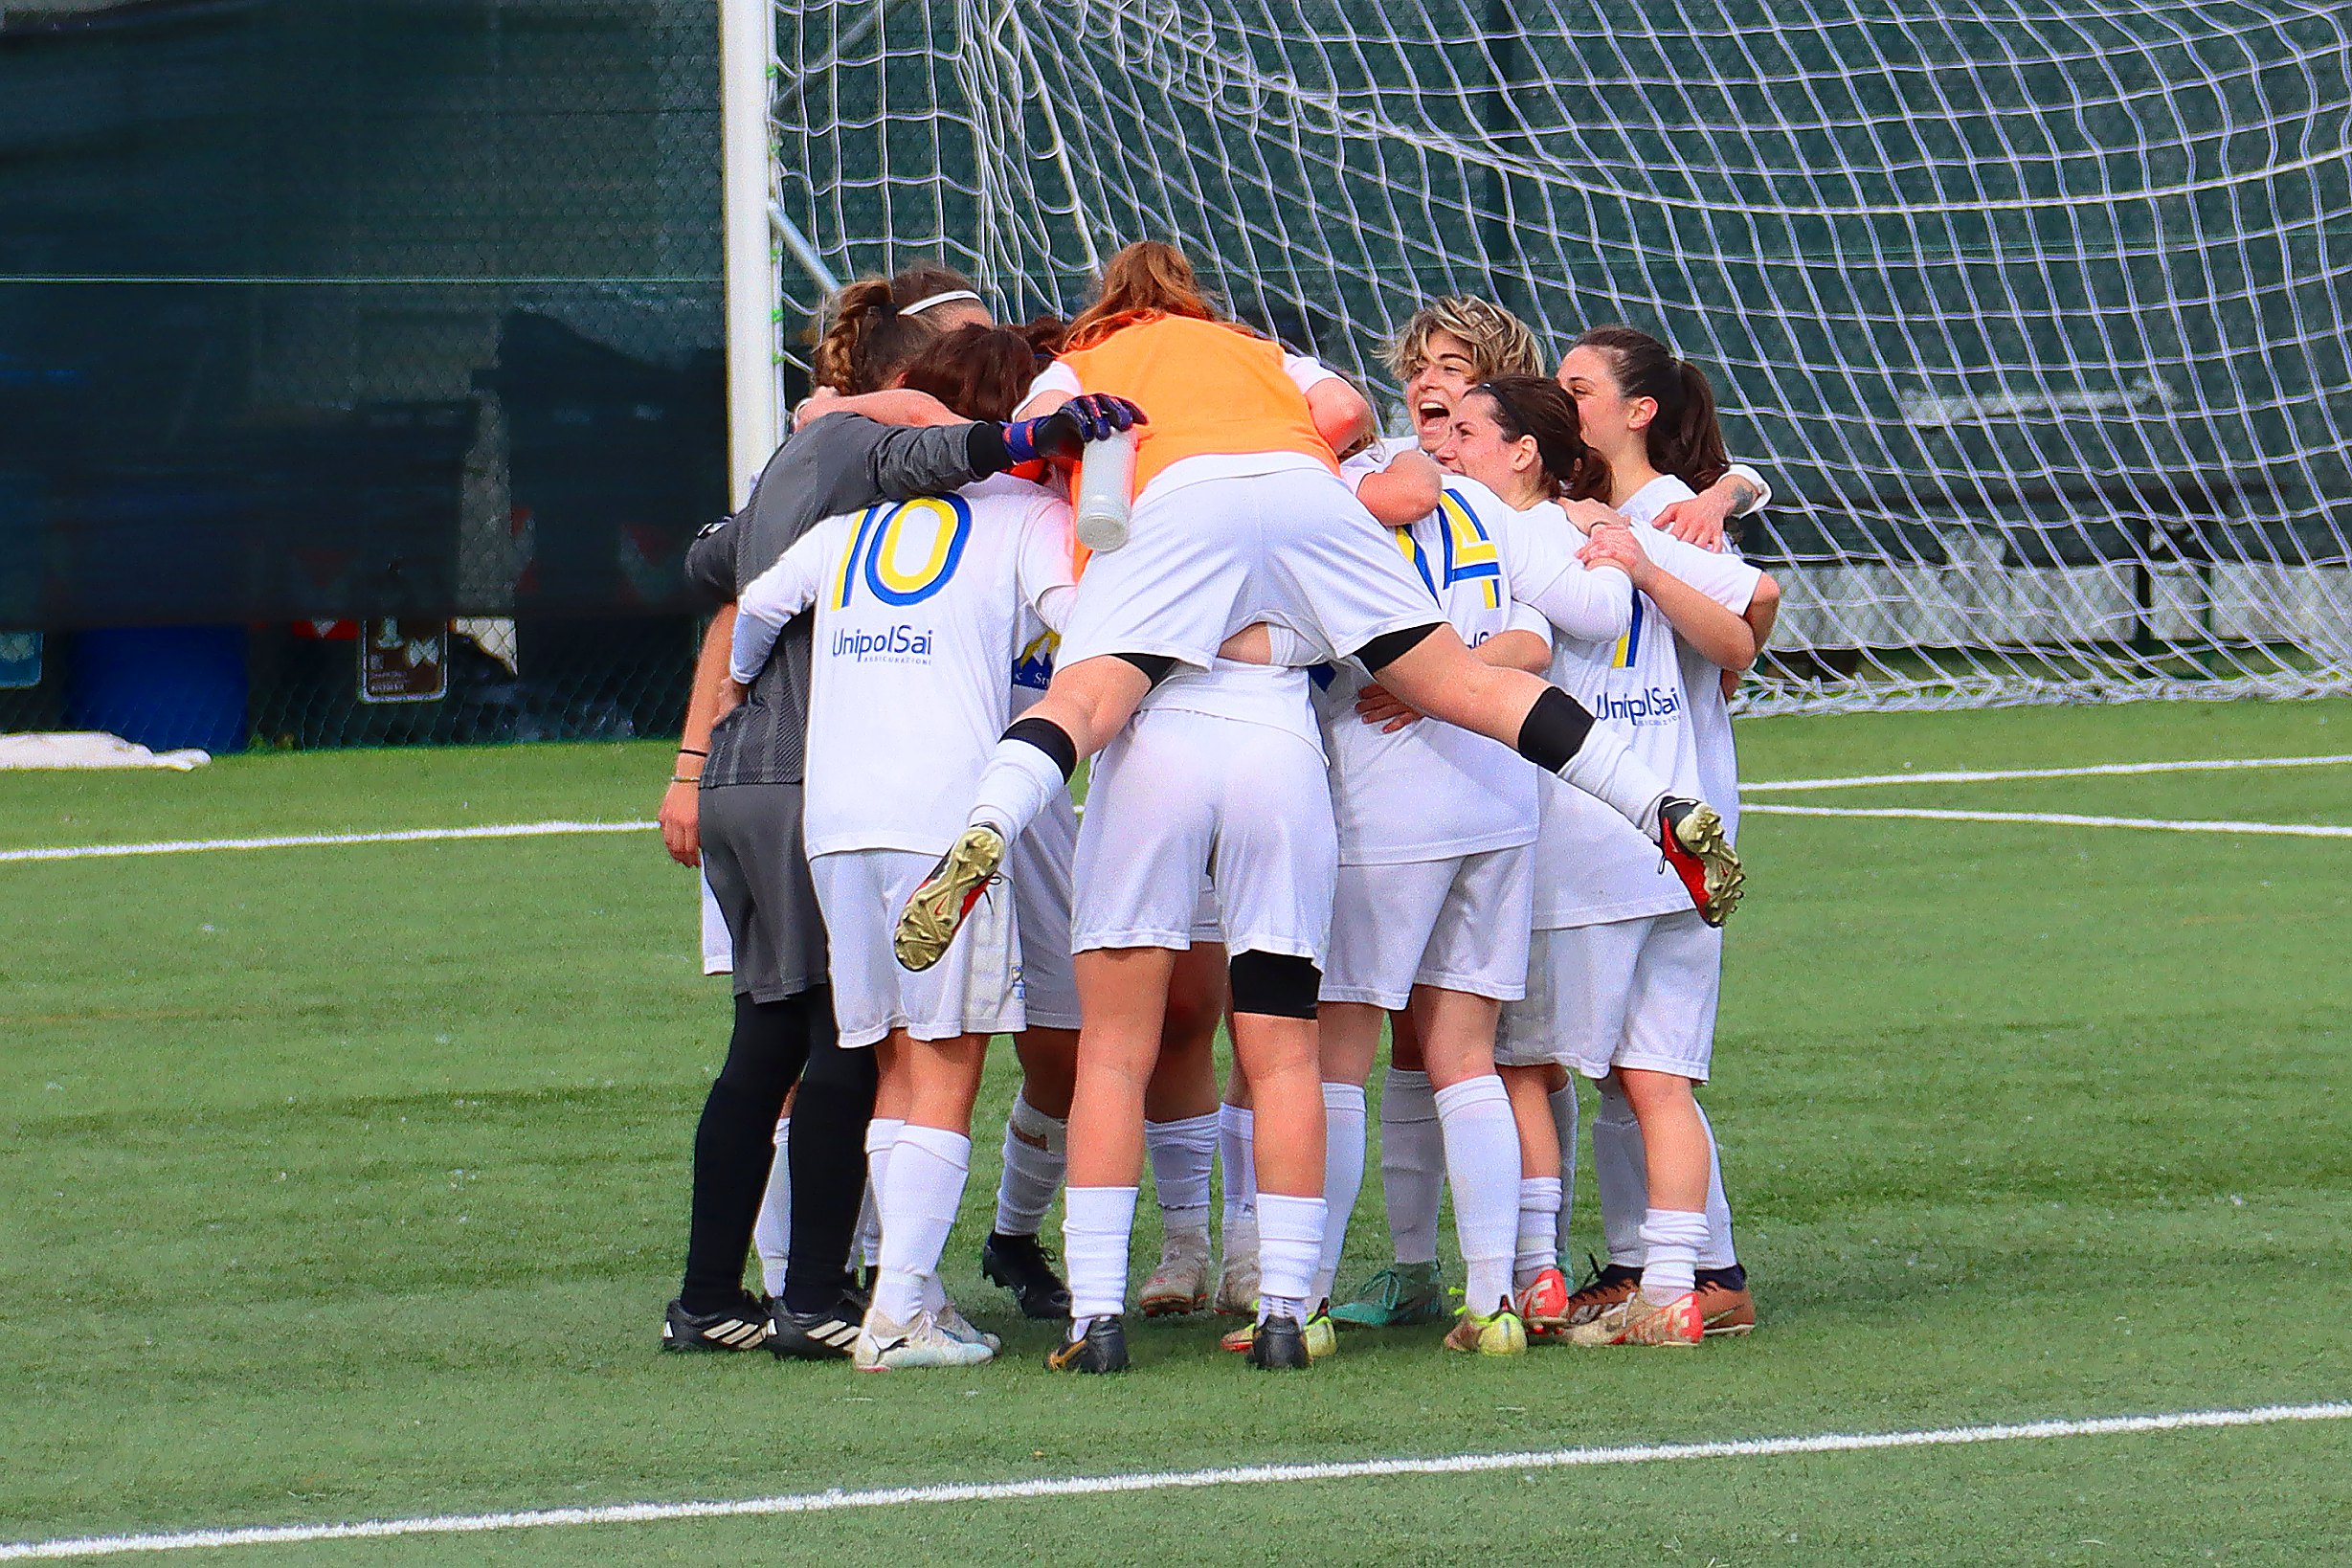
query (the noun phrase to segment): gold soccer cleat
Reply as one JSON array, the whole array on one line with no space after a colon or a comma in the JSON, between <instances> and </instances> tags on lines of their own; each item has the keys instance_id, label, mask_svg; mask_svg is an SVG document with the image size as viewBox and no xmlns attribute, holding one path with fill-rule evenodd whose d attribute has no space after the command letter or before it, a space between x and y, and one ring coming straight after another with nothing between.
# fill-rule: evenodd
<instances>
[{"instance_id":1,"label":"gold soccer cleat","mask_svg":"<svg viewBox=\"0 0 2352 1568\"><path fill-rule=\"evenodd\" d=\"M894 936L894 952L901 966L916 973L932 967L943 956L967 915L997 872L1008 849L1004 836L994 827L984 823L968 826L910 897L901 912Z\"/></svg>"}]
</instances>

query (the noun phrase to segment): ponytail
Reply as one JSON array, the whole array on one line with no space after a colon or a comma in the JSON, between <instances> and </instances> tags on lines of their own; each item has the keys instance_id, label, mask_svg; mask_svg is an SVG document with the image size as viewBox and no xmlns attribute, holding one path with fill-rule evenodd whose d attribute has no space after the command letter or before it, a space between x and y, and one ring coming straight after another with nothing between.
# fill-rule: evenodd
<instances>
[{"instance_id":1,"label":"ponytail","mask_svg":"<svg viewBox=\"0 0 2352 1568\"><path fill-rule=\"evenodd\" d=\"M840 288L827 304L827 323L811 357L814 383L850 395L881 390L905 369L940 332L935 311L913 312L907 306L956 302L967 296L976 304L978 298L969 280L951 269L929 263L910 268L890 279L868 276Z\"/></svg>"},{"instance_id":2,"label":"ponytail","mask_svg":"<svg viewBox=\"0 0 2352 1568\"><path fill-rule=\"evenodd\" d=\"M1664 343L1645 332L1624 325L1603 325L1587 330L1576 345L1602 350L1624 397L1652 399L1659 410L1646 430L1646 457L1656 471L1678 478L1696 491L1705 491L1728 471L1729 459L1710 382L1694 365L1676 357Z\"/></svg>"}]
</instances>

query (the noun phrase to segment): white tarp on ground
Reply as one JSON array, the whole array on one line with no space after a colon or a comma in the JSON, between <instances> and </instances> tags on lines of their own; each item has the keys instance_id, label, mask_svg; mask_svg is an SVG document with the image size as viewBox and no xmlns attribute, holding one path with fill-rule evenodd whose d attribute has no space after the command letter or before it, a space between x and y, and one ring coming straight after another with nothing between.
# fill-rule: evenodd
<instances>
[{"instance_id":1,"label":"white tarp on ground","mask_svg":"<svg viewBox=\"0 0 2352 1568\"><path fill-rule=\"evenodd\" d=\"M0 771L26 770L161 769L185 772L206 765L213 759L207 751L192 749L159 752L104 732L30 732L0 735Z\"/></svg>"}]
</instances>

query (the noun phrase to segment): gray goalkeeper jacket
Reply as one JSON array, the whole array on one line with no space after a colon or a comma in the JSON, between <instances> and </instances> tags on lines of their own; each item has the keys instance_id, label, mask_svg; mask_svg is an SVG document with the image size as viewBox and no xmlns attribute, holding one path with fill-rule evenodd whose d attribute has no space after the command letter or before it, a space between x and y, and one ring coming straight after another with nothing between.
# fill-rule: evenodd
<instances>
[{"instance_id":1,"label":"gray goalkeeper jacket","mask_svg":"<svg viewBox=\"0 0 2352 1568\"><path fill-rule=\"evenodd\" d=\"M689 549L683 567L688 580L724 604L778 559L793 543L821 520L878 503L954 490L1006 466L1001 428L990 423L911 428L886 426L852 414L819 417L787 437L764 468L742 510L704 529ZM789 623L744 703L714 728L702 781L705 788L751 783L798 783L803 779L805 729L810 691L813 616L805 613Z\"/></svg>"}]
</instances>

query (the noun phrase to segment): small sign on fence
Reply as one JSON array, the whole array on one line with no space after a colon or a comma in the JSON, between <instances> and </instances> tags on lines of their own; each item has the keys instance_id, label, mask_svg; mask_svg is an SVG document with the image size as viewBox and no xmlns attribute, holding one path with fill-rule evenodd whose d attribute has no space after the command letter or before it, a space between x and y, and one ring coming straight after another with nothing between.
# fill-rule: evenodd
<instances>
[{"instance_id":1,"label":"small sign on fence","mask_svg":"<svg viewBox=\"0 0 2352 1568\"><path fill-rule=\"evenodd\" d=\"M362 622L359 641L358 694L362 703L376 704L436 701L446 693L447 630L445 621L378 618Z\"/></svg>"},{"instance_id":2,"label":"small sign on fence","mask_svg":"<svg viewBox=\"0 0 2352 1568\"><path fill-rule=\"evenodd\" d=\"M0 632L0 689L30 689L40 684L43 669L43 635L36 632Z\"/></svg>"}]
</instances>

